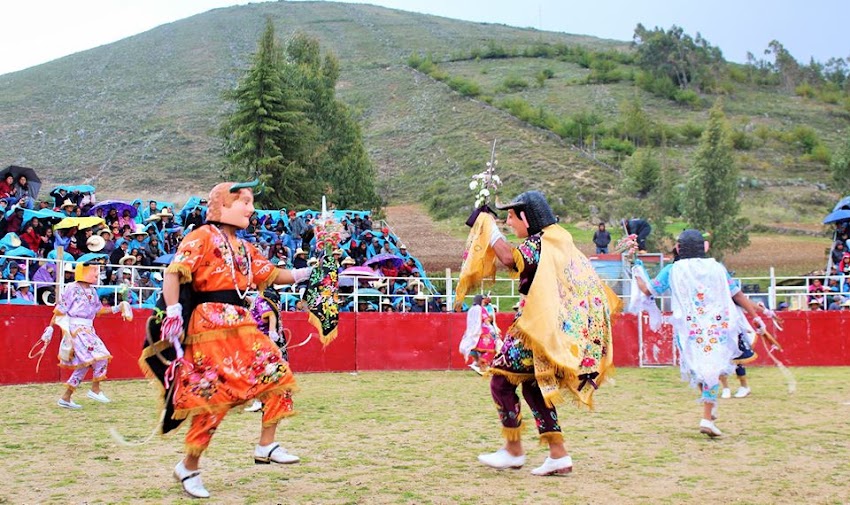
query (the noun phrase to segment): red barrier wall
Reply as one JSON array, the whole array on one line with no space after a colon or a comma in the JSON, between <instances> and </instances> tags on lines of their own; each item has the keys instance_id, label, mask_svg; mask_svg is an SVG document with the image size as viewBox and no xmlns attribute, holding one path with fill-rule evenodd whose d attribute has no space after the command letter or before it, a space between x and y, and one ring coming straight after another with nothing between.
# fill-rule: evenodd
<instances>
[{"instance_id":1,"label":"red barrier wall","mask_svg":"<svg viewBox=\"0 0 850 505\"><path fill-rule=\"evenodd\" d=\"M291 336L291 345L296 346L313 334L305 345L291 349L290 360L295 372L346 372L360 370L440 370L465 368L457 349L465 327L466 314L341 313L338 337L330 346L323 348L304 313L284 313L283 322ZM53 382L66 379L68 374L57 367L58 338L54 338L45 355L38 373L34 370L36 362L26 358L30 348L38 339L51 317L52 309L48 306L0 305L0 384L13 384L33 382ZM850 334L850 314L843 312L786 312L782 314L784 330L777 335L785 350L777 356L788 366L850 366L850 345L845 340ZM137 361L144 337L145 323L151 311L137 309L133 322L125 322L117 315L102 316L95 320L95 328L113 355L108 374L110 378L141 378ZM614 318L614 365L619 366L637 366L639 362L639 348L636 316L622 313ZM513 313L497 314L498 324L504 331L513 319ZM755 364L772 364L760 344L755 347L760 356Z\"/></svg>"}]
</instances>

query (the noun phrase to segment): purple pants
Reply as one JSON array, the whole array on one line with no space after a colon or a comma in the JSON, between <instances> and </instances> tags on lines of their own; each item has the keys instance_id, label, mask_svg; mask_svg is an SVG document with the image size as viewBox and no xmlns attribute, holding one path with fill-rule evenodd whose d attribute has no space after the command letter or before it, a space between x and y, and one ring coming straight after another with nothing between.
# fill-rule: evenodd
<instances>
[{"instance_id":1,"label":"purple pants","mask_svg":"<svg viewBox=\"0 0 850 505\"><path fill-rule=\"evenodd\" d=\"M520 400L516 392L517 386L513 385L504 375L494 375L491 380L491 394L496 405L500 420L504 428L512 429L520 426L522 419L520 411L521 405ZM538 431L542 435L546 433L560 433L561 429L558 420L556 408L547 406L536 380L532 379L521 383L522 393L532 412Z\"/></svg>"},{"instance_id":2,"label":"purple pants","mask_svg":"<svg viewBox=\"0 0 850 505\"><path fill-rule=\"evenodd\" d=\"M93 371L93 375L92 382L95 382L104 380L106 375L108 360L105 359L96 361L89 367L85 367L76 369L66 383L69 386L75 389L78 388L88 372L90 367Z\"/></svg>"}]
</instances>

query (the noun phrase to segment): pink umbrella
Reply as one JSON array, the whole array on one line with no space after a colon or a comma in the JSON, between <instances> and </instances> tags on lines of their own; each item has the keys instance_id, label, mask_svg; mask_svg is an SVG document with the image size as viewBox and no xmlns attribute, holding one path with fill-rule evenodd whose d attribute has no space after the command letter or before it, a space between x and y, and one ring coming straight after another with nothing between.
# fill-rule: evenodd
<instances>
[{"instance_id":1,"label":"pink umbrella","mask_svg":"<svg viewBox=\"0 0 850 505\"><path fill-rule=\"evenodd\" d=\"M354 266L346 269L340 272L340 276L358 277L356 276L367 277L380 277L383 275L379 272L377 272L368 267L364 266Z\"/></svg>"}]
</instances>

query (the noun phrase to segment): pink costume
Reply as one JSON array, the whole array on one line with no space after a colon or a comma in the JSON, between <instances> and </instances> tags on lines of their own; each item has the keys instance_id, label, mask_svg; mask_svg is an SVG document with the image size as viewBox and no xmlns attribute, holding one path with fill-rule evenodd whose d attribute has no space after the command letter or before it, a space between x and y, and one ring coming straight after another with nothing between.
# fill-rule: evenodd
<instances>
[{"instance_id":1,"label":"pink costume","mask_svg":"<svg viewBox=\"0 0 850 505\"><path fill-rule=\"evenodd\" d=\"M82 381L90 367L93 369L93 382L106 380L107 363L112 357L108 350L93 328L93 320L102 306L96 291L93 287L85 287L81 284L75 282L66 286L59 299L54 311L57 317L63 315L68 316L69 327L73 345L73 349L69 360L65 360L60 357L60 367L74 369L73 373L67 382L70 387L77 388Z\"/></svg>"}]
</instances>

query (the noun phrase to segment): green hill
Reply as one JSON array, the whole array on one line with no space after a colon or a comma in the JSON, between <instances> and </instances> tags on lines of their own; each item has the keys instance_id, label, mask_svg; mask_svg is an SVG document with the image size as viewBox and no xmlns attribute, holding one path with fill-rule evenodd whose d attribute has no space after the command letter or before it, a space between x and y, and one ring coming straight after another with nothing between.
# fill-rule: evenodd
<instances>
[{"instance_id":1,"label":"green hill","mask_svg":"<svg viewBox=\"0 0 850 505\"><path fill-rule=\"evenodd\" d=\"M579 150L550 131L530 125L496 106L508 99L520 99L534 109L567 116L582 111L598 113L606 125L617 122L622 101L638 99L651 119L672 131L665 158L684 172L696 143L686 132L698 132L707 117L707 107L686 107L644 92L628 80L607 84L583 84L590 70L562 59L517 57L469 58L472 49L503 48L520 55L525 48L560 44L602 51L629 51L629 43L498 25L473 23L370 6L321 2L277 2L218 9L26 70L0 76L0 161L36 167L47 185L59 183L91 183L103 194L118 197L168 196L175 200L205 191L219 178L223 165L217 129L229 106L222 98L248 66L268 15L282 38L299 30L319 39L323 49L336 53L342 66L337 95L358 112L367 147L379 174L379 193L389 203L427 201L437 215L460 214L473 200L467 188L470 175L483 169L493 139L498 139L499 170L508 196L528 186L546 190L561 213L583 218L615 197L621 155L611 150ZM809 125L827 148L838 148L850 120L844 107L782 93L775 88L737 84L726 92L725 104L731 122L751 144L736 153L744 174L745 211L758 223L816 223L838 195L824 192L829 167L794 148L793 128ZM430 56L448 76L472 82L480 88L479 98L467 97L406 64L413 53ZM545 69L552 74L542 87L535 85L535 76ZM504 87L510 81L525 81L528 86Z\"/></svg>"}]
</instances>

